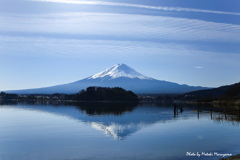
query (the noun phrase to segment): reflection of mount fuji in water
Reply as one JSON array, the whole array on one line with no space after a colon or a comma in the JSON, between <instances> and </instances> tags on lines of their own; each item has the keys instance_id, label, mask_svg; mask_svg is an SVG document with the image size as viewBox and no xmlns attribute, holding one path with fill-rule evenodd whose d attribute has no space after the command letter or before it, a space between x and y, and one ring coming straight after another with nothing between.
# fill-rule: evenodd
<instances>
[{"instance_id":1,"label":"reflection of mount fuji in water","mask_svg":"<svg viewBox=\"0 0 240 160\"><path fill-rule=\"evenodd\" d=\"M135 104L115 103L117 104L111 103L112 104L106 103L83 103L77 106L62 106L40 105L16 105L20 108L37 111L50 113L68 117L69 118L77 120L92 126L94 128L102 131L106 134L111 136L115 139L123 139L128 136L147 126L160 122L164 123L165 122L174 119L172 110L166 107L161 107L161 109L157 107L139 107Z\"/></svg>"}]
</instances>

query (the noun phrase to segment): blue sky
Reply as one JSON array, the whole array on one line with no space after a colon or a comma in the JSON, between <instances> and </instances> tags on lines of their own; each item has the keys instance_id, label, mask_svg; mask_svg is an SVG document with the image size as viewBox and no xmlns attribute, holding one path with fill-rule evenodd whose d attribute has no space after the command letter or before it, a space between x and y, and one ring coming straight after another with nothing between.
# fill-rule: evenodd
<instances>
[{"instance_id":1,"label":"blue sky","mask_svg":"<svg viewBox=\"0 0 240 160\"><path fill-rule=\"evenodd\" d=\"M0 0L0 90L9 90L44 87L76 81L90 76L118 63L125 63L143 74L157 79L197 86L217 87L223 85L235 83L240 81L240 10L240 0L234 0L139 0L123 0L119 1L105 0L100 1L80 0Z\"/></svg>"}]
</instances>

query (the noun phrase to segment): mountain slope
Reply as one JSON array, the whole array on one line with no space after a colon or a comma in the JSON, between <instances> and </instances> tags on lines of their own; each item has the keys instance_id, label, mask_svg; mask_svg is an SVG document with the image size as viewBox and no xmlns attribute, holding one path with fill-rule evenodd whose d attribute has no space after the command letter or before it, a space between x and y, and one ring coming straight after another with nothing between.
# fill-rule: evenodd
<instances>
[{"instance_id":1,"label":"mountain slope","mask_svg":"<svg viewBox=\"0 0 240 160\"><path fill-rule=\"evenodd\" d=\"M203 90L195 91L187 93L184 94L187 99L197 99L199 100L208 99L225 98L229 98L240 97L240 82L235 84L223 86L216 88Z\"/></svg>"},{"instance_id":2,"label":"mountain slope","mask_svg":"<svg viewBox=\"0 0 240 160\"><path fill-rule=\"evenodd\" d=\"M180 93L184 93L197 90L206 89L202 87L196 87L185 85L178 85L180 84L170 82L157 80L143 75L136 71L130 67L124 64L118 64L109 68L102 72L96 74L87 78L72 83L60 85L49 87L33 89L22 90L12 91L7 91L8 93L25 94L43 94L64 93L69 94L76 93L83 89L85 89L90 86L111 87L121 87L127 90L130 90L138 94L165 94Z\"/></svg>"}]
</instances>

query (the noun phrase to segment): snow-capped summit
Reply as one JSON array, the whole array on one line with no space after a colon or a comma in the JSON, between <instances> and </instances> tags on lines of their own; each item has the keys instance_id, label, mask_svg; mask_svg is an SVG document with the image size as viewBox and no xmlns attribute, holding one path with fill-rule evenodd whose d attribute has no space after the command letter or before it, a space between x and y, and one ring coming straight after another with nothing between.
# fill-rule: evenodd
<instances>
[{"instance_id":1,"label":"snow-capped summit","mask_svg":"<svg viewBox=\"0 0 240 160\"><path fill-rule=\"evenodd\" d=\"M105 70L90 77L87 79L91 79L104 78L113 79L122 77L129 78L134 79L132 78L145 79L152 79L152 78L145 76L141 74L132 68L128 66L125 64L117 64Z\"/></svg>"}]
</instances>

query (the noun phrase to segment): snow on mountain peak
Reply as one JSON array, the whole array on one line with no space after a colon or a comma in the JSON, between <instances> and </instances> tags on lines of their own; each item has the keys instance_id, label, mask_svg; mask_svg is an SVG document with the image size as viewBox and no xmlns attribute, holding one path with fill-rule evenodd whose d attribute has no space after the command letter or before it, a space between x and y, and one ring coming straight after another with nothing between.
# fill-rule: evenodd
<instances>
[{"instance_id":1,"label":"snow on mountain peak","mask_svg":"<svg viewBox=\"0 0 240 160\"><path fill-rule=\"evenodd\" d=\"M132 68L128 66L125 64L117 64L105 70L90 77L88 79L104 78L106 77L112 79L123 77L127 78L131 78L134 79L132 78L147 79L152 79L152 78L145 76L141 74Z\"/></svg>"}]
</instances>

